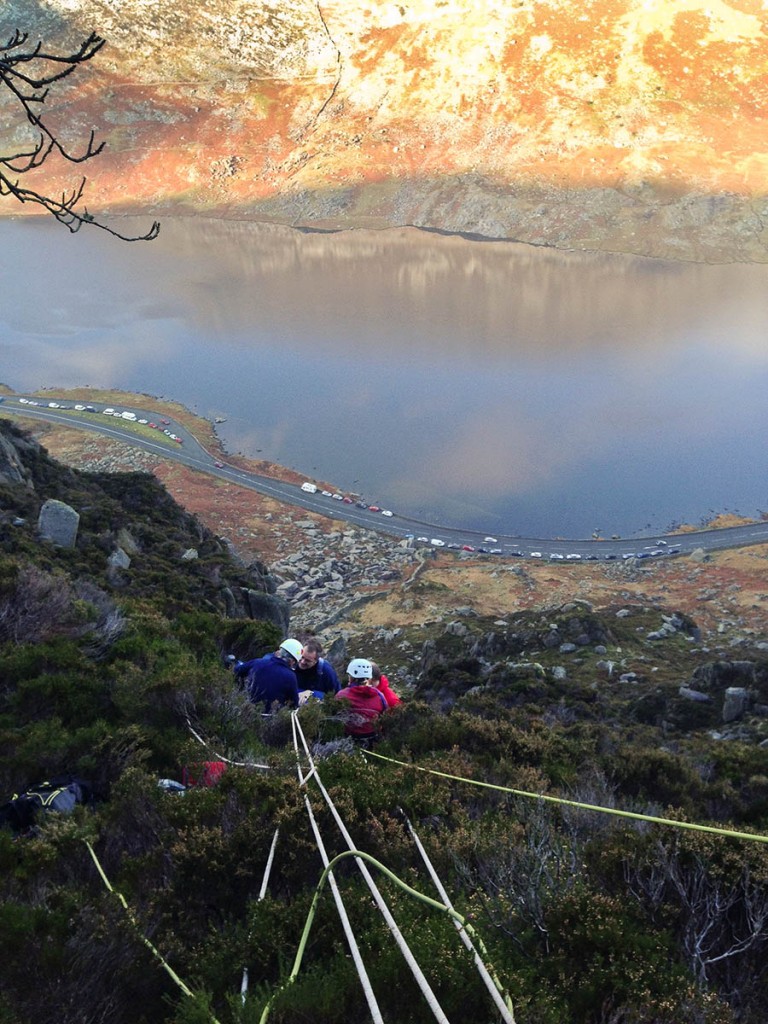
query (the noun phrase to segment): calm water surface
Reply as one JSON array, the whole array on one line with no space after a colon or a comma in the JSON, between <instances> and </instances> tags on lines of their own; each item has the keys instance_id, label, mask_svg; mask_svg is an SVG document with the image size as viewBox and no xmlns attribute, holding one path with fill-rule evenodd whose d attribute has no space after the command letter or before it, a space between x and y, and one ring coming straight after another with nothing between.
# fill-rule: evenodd
<instances>
[{"instance_id":1,"label":"calm water surface","mask_svg":"<svg viewBox=\"0 0 768 1024\"><path fill-rule=\"evenodd\" d=\"M0 219L3 262L0 272L0 379L18 391L89 384L167 396L208 417L226 416L219 430L228 450L274 460L393 508L443 522L526 535L640 534L728 509L751 515L768 506L768 267L679 264L621 256L558 252L507 243L476 242L406 230L312 235L278 227L231 222L166 219L157 242L124 244L92 230L72 236L51 221Z\"/></svg>"}]
</instances>

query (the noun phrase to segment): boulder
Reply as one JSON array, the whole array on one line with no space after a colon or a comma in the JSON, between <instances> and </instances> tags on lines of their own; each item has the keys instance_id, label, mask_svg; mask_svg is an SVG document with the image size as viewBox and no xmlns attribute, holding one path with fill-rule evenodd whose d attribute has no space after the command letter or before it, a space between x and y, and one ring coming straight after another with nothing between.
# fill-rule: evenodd
<instances>
[{"instance_id":1,"label":"boulder","mask_svg":"<svg viewBox=\"0 0 768 1024\"><path fill-rule=\"evenodd\" d=\"M730 687L725 690L723 705L722 718L724 723L731 722L741 718L748 709L750 701L749 691L742 687Z\"/></svg>"},{"instance_id":2,"label":"boulder","mask_svg":"<svg viewBox=\"0 0 768 1024\"><path fill-rule=\"evenodd\" d=\"M108 559L108 566L110 570L127 570L130 566L131 562L131 558L122 548L118 547L115 551L111 553Z\"/></svg>"},{"instance_id":3,"label":"boulder","mask_svg":"<svg viewBox=\"0 0 768 1024\"><path fill-rule=\"evenodd\" d=\"M288 630L291 615L290 606L287 601L277 596L248 589L246 594L250 616L255 620L262 620L271 622L278 626L284 635L288 635Z\"/></svg>"},{"instance_id":4,"label":"boulder","mask_svg":"<svg viewBox=\"0 0 768 1024\"><path fill-rule=\"evenodd\" d=\"M40 511L38 521L38 529L40 537L60 547L69 548L74 547L76 541L80 517L76 511L64 502L54 499L49 499L43 505Z\"/></svg>"}]
</instances>

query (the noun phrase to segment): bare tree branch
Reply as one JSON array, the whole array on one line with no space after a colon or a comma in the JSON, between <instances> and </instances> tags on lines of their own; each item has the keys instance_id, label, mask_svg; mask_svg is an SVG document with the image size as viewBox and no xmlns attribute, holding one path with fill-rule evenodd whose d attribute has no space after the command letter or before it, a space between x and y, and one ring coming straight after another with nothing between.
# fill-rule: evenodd
<instances>
[{"instance_id":1,"label":"bare tree branch","mask_svg":"<svg viewBox=\"0 0 768 1024\"><path fill-rule=\"evenodd\" d=\"M72 164L83 163L98 155L105 143L97 143L92 130L86 144L77 152L67 147L49 126L41 111L52 85L68 77L76 68L92 59L106 42L93 32L75 52L67 54L50 53L44 50L42 42L30 47L28 34L18 31L4 44L0 44L0 83L15 102L19 118L29 123L37 136L31 147L0 157L0 197L12 197L24 204L39 205L74 233L85 224L92 225L126 241L153 240L159 232L159 223L154 221L149 232L138 236L127 236L94 218L85 207L79 208L85 185L85 178L69 192L57 199L19 183L22 176L42 166L53 152Z\"/></svg>"}]
</instances>

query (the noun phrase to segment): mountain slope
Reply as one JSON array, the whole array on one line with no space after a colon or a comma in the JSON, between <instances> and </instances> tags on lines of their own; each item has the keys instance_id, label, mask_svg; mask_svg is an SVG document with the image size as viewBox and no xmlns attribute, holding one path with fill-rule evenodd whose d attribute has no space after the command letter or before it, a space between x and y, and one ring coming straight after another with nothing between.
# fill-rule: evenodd
<instances>
[{"instance_id":1,"label":"mountain slope","mask_svg":"<svg viewBox=\"0 0 768 1024\"><path fill-rule=\"evenodd\" d=\"M17 0L1 12L6 32L21 23L35 37L75 40L94 28L108 39L108 47L49 102L80 127L99 125L108 149L90 167L90 206L147 207L333 228L407 224L557 246L629 251L682 259L766 261L768 210L765 183L768 166L768 10L755 0L663 0L523 1L503 7L460 0L420 0L406 4L236 3L214 0L168 7L135 0L50 0L45 5Z\"/></svg>"}]
</instances>

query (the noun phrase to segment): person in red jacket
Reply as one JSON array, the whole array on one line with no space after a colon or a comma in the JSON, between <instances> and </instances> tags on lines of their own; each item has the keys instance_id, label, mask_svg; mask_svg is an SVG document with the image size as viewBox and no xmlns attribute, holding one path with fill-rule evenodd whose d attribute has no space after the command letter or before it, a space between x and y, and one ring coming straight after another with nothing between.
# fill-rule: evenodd
<instances>
[{"instance_id":1,"label":"person in red jacket","mask_svg":"<svg viewBox=\"0 0 768 1024\"><path fill-rule=\"evenodd\" d=\"M347 668L348 685L335 694L335 699L344 702L345 711L344 715L345 733L364 745L369 745L375 737L377 730L377 719L388 707L386 699L373 683L373 665L368 659L358 659L351 660Z\"/></svg>"},{"instance_id":2,"label":"person in red jacket","mask_svg":"<svg viewBox=\"0 0 768 1024\"><path fill-rule=\"evenodd\" d=\"M379 667L375 662L371 662L372 670L372 680L374 685L384 696L388 707L393 707L397 705L401 702L401 698L391 689L387 677L383 675Z\"/></svg>"}]
</instances>

